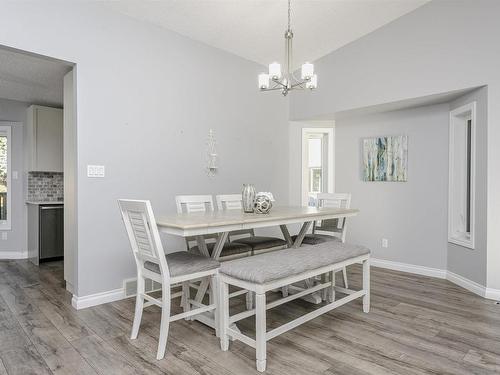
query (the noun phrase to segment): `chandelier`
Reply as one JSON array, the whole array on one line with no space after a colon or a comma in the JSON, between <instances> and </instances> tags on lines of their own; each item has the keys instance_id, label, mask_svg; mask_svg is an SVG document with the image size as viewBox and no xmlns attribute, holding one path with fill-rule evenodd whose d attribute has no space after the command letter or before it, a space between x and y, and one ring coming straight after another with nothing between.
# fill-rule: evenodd
<instances>
[{"instance_id":1,"label":"chandelier","mask_svg":"<svg viewBox=\"0 0 500 375\"><path fill-rule=\"evenodd\" d=\"M259 74L258 79L258 84L261 91L269 91L280 90L285 97L290 90L301 89L309 89L314 90L317 86L317 76L314 72L314 64L307 62L302 65L301 72L301 79L298 79L292 71L291 73L292 53L292 49L293 33L290 26L291 10L290 0L288 0L288 27L285 33L285 71L282 72L280 63L276 62L269 64L269 72Z\"/></svg>"}]
</instances>

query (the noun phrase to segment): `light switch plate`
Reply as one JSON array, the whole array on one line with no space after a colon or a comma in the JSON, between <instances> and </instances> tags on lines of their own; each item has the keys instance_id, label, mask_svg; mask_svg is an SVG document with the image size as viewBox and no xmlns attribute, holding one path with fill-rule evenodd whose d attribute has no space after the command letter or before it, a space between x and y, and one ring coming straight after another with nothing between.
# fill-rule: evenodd
<instances>
[{"instance_id":1,"label":"light switch plate","mask_svg":"<svg viewBox=\"0 0 500 375\"><path fill-rule=\"evenodd\" d=\"M7 240L8 237L7 232L3 231L1 236L2 240Z\"/></svg>"},{"instance_id":2,"label":"light switch plate","mask_svg":"<svg viewBox=\"0 0 500 375\"><path fill-rule=\"evenodd\" d=\"M12 171L12 179L17 180L18 178L18 171Z\"/></svg>"},{"instance_id":3,"label":"light switch plate","mask_svg":"<svg viewBox=\"0 0 500 375\"><path fill-rule=\"evenodd\" d=\"M384 248L388 248L388 239L384 238L382 240L382 247Z\"/></svg>"},{"instance_id":4,"label":"light switch plate","mask_svg":"<svg viewBox=\"0 0 500 375\"><path fill-rule=\"evenodd\" d=\"M87 177L94 177L101 178L105 177L105 166L99 165L87 165Z\"/></svg>"}]
</instances>

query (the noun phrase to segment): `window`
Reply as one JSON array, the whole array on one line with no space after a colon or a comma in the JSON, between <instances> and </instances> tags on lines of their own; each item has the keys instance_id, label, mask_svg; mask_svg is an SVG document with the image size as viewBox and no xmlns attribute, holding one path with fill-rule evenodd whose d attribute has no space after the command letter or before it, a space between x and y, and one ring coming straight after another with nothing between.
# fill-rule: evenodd
<instances>
[{"instance_id":1,"label":"window","mask_svg":"<svg viewBox=\"0 0 500 375\"><path fill-rule=\"evenodd\" d=\"M310 134L308 138L308 149L309 187L309 193L318 193L323 191L323 185L322 181L323 171L323 134Z\"/></svg>"},{"instance_id":2,"label":"window","mask_svg":"<svg viewBox=\"0 0 500 375\"><path fill-rule=\"evenodd\" d=\"M315 206L315 198L317 193L333 191L333 128L304 128L302 134L302 205Z\"/></svg>"},{"instance_id":3,"label":"window","mask_svg":"<svg viewBox=\"0 0 500 375\"><path fill-rule=\"evenodd\" d=\"M11 199L10 194L11 179L10 175L11 173L10 167L11 151L11 126L0 126L0 230L10 230L10 224L11 210L10 203Z\"/></svg>"},{"instance_id":4,"label":"window","mask_svg":"<svg viewBox=\"0 0 500 375\"><path fill-rule=\"evenodd\" d=\"M475 213L474 209L475 193L475 111L476 103L474 102L450 111L449 146L449 187L448 240L453 243L473 249L474 247L474 227Z\"/></svg>"}]
</instances>

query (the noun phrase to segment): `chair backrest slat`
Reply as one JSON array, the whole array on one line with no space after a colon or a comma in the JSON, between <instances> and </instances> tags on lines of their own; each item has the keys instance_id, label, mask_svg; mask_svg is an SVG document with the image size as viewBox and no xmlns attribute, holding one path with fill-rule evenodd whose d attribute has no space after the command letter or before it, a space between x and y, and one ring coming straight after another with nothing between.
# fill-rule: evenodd
<instances>
[{"instance_id":1,"label":"chair backrest slat","mask_svg":"<svg viewBox=\"0 0 500 375\"><path fill-rule=\"evenodd\" d=\"M213 199L211 195L179 195L175 198L176 200L177 212L180 213L210 212L214 210L214 206Z\"/></svg>"},{"instance_id":2,"label":"chair backrest slat","mask_svg":"<svg viewBox=\"0 0 500 375\"><path fill-rule=\"evenodd\" d=\"M318 193L317 197L316 206L319 208L342 208L349 209L351 202L351 193ZM313 233L323 232L337 236L344 242L346 235L346 218L341 219L332 219L322 220L320 224L315 223L313 227Z\"/></svg>"},{"instance_id":3,"label":"chair backrest slat","mask_svg":"<svg viewBox=\"0 0 500 375\"><path fill-rule=\"evenodd\" d=\"M136 262L139 275L144 267L144 262L148 261L159 265L161 275L165 278L167 283L170 276L166 259L162 243L159 234L156 222L150 202L145 200L135 200L119 199L118 201L122 217Z\"/></svg>"},{"instance_id":4,"label":"chair backrest slat","mask_svg":"<svg viewBox=\"0 0 500 375\"><path fill-rule=\"evenodd\" d=\"M242 209L242 195L240 194L224 194L220 195L216 196L217 207L219 211L229 210L236 209Z\"/></svg>"},{"instance_id":5,"label":"chair backrest slat","mask_svg":"<svg viewBox=\"0 0 500 375\"><path fill-rule=\"evenodd\" d=\"M210 195L179 195L175 197L177 210L178 214L187 213L210 212L214 211L214 206L213 197ZM190 236L185 238L187 247L189 249L197 245L196 237ZM204 237L207 242L215 242L217 235L216 234L212 235L205 235Z\"/></svg>"},{"instance_id":6,"label":"chair backrest slat","mask_svg":"<svg viewBox=\"0 0 500 375\"><path fill-rule=\"evenodd\" d=\"M216 196L217 207L219 211L232 210L242 210L243 207L242 202L242 194L222 194ZM253 229L244 229L240 230L231 231L229 235L230 240L235 239L235 236L244 236L248 237L248 235L253 236L255 235Z\"/></svg>"}]
</instances>

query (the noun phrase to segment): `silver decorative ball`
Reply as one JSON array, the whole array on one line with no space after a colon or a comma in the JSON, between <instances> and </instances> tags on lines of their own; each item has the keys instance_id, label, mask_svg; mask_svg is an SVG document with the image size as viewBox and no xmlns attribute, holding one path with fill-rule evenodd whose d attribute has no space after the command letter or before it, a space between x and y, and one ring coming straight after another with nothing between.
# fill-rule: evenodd
<instances>
[{"instance_id":1,"label":"silver decorative ball","mask_svg":"<svg viewBox=\"0 0 500 375\"><path fill-rule=\"evenodd\" d=\"M255 199L254 208L254 212L260 214L265 214L269 213L272 207L272 203L268 196L266 195L257 195Z\"/></svg>"}]
</instances>

